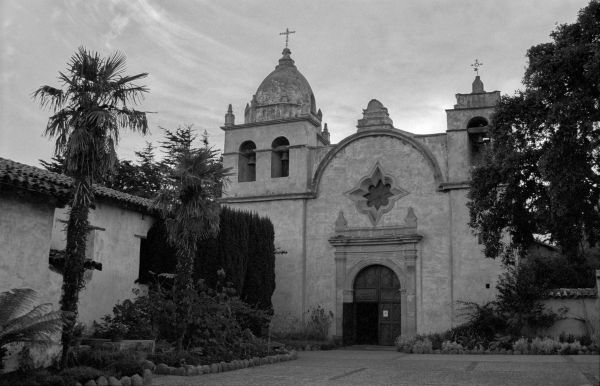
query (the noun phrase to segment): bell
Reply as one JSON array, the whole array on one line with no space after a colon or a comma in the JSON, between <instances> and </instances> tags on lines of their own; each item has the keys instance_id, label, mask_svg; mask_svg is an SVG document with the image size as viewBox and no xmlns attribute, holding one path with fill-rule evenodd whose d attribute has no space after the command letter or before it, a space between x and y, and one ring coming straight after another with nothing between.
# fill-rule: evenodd
<instances>
[{"instance_id":1,"label":"bell","mask_svg":"<svg viewBox=\"0 0 600 386\"><path fill-rule=\"evenodd\" d=\"M289 161L289 153L287 152L283 152L281 155L281 161Z\"/></svg>"},{"instance_id":2,"label":"bell","mask_svg":"<svg viewBox=\"0 0 600 386\"><path fill-rule=\"evenodd\" d=\"M255 165L256 163L256 156L255 154L251 154L248 156L248 160L247 164L250 165Z\"/></svg>"}]
</instances>

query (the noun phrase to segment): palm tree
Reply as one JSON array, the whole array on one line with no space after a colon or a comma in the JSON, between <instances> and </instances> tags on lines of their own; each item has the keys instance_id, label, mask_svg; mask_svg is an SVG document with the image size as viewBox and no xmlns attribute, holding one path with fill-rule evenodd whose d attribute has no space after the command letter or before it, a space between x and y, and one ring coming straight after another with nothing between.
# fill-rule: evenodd
<instances>
[{"instance_id":1,"label":"palm tree","mask_svg":"<svg viewBox=\"0 0 600 386\"><path fill-rule=\"evenodd\" d=\"M3 347L11 343L22 342L41 344L46 345L51 343L53 335L61 332L63 321L63 313L60 311L53 311L50 303L35 306L37 298L36 292L31 289L12 289L14 290L0 293L0 363L3 355Z\"/></svg>"},{"instance_id":2,"label":"palm tree","mask_svg":"<svg viewBox=\"0 0 600 386\"><path fill-rule=\"evenodd\" d=\"M49 108L53 113L49 120L44 134L55 139L55 155L65 157L65 173L73 178L73 183L68 225L62 291L61 310L73 313L76 318L79 292L84 286L83 278L89 211L94 202L93 183L101 180L113 169L117 159L115 149L121 129L126 128L146 134L147 128L146 113L132 109L128 105L139 103L148 88L132 83L146 77L147 73L130 76L124 75L125 67L125 56L117 52L106 58L102 58L98 53L80 47L70 60L66 73L59 72L59 79L65 88L60 89L49 86L43 86L33 93L34 99L39 101L42 107ZM64 327L62 337L63 351L60 365L65 365L74 325L70 323Z\"/></svg>"},{"instance_id":3,"label":"palm tree","mask_svg":"<svg viewBox=\"0 0 600 386\"><path fill-rule=\"evenodd\" d=\"M196 256L198 241L215 236L219 229L220 206L217 200L222 181L228 175L229 169L224 169L221 162L216 159L216 152L206 146L199 148L191 147L195 137L190 126L173 133L166 131L168 141L162 146L170 152L165 163L169 164L166 179L166 183L156 200L157 207L162 213L167 231L167 240L176 250L177 261L174 285L174 293L176 308L176 320L178 333L177 350L181 350L186 336L191 314L191 296L195 290L193 281L194 261Z\"/></svg>"}]
</instances>

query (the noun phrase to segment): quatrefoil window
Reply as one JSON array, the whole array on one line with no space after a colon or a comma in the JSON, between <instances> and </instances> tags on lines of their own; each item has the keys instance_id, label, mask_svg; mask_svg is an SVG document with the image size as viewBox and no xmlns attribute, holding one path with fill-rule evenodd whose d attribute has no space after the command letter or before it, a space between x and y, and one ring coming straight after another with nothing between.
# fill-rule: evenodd
<instances>
[{"instance_id":1,"label":"quatrefoil window","mask_svg":"<svg viewBox=\"0 0 600 386\"><path fill-rule=\"evenodd\" d=\"M407 191L396 186L392 177L384 173L378 161L366 177L362 178L354 188L345 193L351 200L355 202L356 207L359 212L367 215L373 225L376 225L382 216L393 208L396 200L407 195Z\"/></svg>"}]
</instances>

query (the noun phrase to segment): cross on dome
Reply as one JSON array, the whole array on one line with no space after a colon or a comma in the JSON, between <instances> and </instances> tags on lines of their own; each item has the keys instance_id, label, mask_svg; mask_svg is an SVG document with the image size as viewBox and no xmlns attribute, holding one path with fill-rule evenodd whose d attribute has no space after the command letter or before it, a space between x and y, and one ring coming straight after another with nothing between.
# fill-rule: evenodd
<instances>
[{"instance_id":1,"label":"cross on dome","mask_svg":"<svg viewBox=\"0 0 600 386\"><path fill-rule=\"evenodd\" d=\"M285 48L288 48L289 36L291 34L296 33L296 31L290 31L289 28L286 28L286 31L284 32L279 33L279 35L286 35L285 46Z\"/></svg>"}]
</instances>

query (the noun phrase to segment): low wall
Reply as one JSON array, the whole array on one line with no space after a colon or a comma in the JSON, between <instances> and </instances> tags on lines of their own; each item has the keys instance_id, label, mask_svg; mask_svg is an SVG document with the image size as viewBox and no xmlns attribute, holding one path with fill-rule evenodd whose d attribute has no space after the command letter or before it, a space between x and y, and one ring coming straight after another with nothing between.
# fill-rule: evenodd
<instances>
[{"instance_id":1,"label":"low wall","mask_svg":"<svg viewBox=\"0 0 600 386\"><path fill-rule=\"evenodd\" d=\"M566 312L561 319L557 320L553 326L543 332L542 335L558 336L562 333L571 334L578 336L583 335L591 335L600 329L600 315L599 300L597 296L594 298L570 298L562 299L552 298L544 300L543 303L548 309L560 314L561 310L566 309Z\"/></svg>"},{"instance_id":2,"label":"low wall","mask_svg":"<svg viewBox=\"0 0 600 386\"><path fill-rule=\"evenodd\" d=\"M562 333L576 335L575 336L600 334L600 270L596 270L596 288L563 288L551 290L548 298L543 301L546 308L562 315L560 319L556 321L552 327L541 332L540 335L558 336Z\"/></svg>"}]
</instances>

